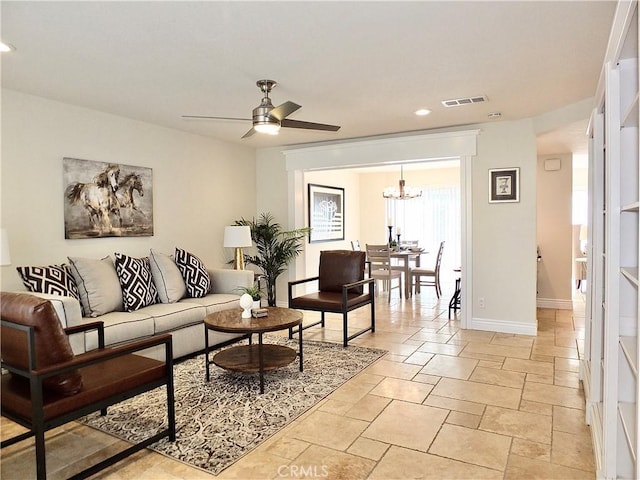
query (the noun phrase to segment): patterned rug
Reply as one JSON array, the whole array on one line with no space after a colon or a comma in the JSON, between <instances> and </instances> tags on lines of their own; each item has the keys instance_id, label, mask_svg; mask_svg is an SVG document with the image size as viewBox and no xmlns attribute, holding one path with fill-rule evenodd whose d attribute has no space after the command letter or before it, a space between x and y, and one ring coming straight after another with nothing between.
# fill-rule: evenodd
<instances>
[{"instance_id":1,"label":"patterned rug","mask_svg":"<svg viewBox=\"0 0 640 480\"><path fill-rule=\"evenodd\" d=\"M385 351L352 346L344 348L340 345L320 342L304 341L304 372L300 372L297 359L288 366L265 374L265 394L259 394L259 378L257 374L243 374L227 372L211 364L211 382L206 384L204 354L176 364L174 370L177 440L173 444L166 438L152 445L152 450L215 474L222 471L386 353ZM166 425L166 389L162 387L109 408L107 416L101 417L98 413L82 418L83 423L128 441L138 441L148 437ZM265 343L288 345L297 350L297 341L275 336L265 337Z\"/></svg>"}]
</instances>

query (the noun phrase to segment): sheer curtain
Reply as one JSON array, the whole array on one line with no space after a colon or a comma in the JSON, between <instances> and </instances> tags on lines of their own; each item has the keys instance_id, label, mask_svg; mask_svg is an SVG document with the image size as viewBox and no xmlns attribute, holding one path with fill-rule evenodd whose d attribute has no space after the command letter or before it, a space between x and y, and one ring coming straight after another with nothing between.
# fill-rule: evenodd
<instances>
[{"instance_id":1,"label":"sheer curtain","mask_svg":"<svg viewBox=\"0 0 640 480\"><path fill-rule=\"evenodd\" d=\"M433 186L422 187L423 193L421 197L404 200L386 200L387 218L392 219L394 228L394 239L396 239L397 227L401 228L401 240L419 240L419 245L429 251L430 255L423 257L427 267L432 265L428 262L434 262L440 242L445 240L441 269L442 275L448 277L453 275L453 269L460 267L461 257L460 249L461 241L461 226L460 187L456 186L437 187Z\"/></svg>"}]
</instances>

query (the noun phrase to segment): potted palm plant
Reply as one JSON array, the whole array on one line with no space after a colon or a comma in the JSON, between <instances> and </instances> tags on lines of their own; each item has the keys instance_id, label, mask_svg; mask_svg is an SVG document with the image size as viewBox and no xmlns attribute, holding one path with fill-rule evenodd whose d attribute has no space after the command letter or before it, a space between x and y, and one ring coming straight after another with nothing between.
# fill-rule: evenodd
<instances>
[{"instance_id":1,"label":"potted palm plant","mask_svg":"<svg viewBox=\"0 0 640 480\"><path fill-rule=\"evenodd\" d=\"M245 262L257 266L262 272L266 282L267 300L269 306L276 306L276 281L279 275L285 271L289 263L302 252L303 239L309 232L310 228L302 228L289 231L285 231L279 223L275 222L273 216L269 213L262 213L258 219L246 220L244 218L235 222L236 225L250 226L252 239L257 251L257 255L245 255Z\"/></svg>"}]
</instances>

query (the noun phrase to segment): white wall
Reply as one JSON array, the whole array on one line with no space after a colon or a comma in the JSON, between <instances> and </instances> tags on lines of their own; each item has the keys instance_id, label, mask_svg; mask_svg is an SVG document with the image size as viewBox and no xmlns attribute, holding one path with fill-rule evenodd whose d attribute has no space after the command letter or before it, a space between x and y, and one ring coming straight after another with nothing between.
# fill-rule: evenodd
<instances>
[{"instance_id":1,"label":"white wall","mask_svg":"<svg viewBox=\"0 0 640 480\"><path fill-rule=\"evenodd\" d=\"M538 296L537 303L538 307L572 309L572 289L571 285L572 271L572 170L571 153L563 155L542 156L538 158L537 179L538 202L537 207L537 237L542 259L538 264ZM561 163L560 170L546 171L544 167L546 160L552 158L559 159Z\"/></svg>"},{"instance_id":2,"label":"white wall","mask_svg":"<svg viewBox=\"0 0 640 480\"><path fill-rule=\"evenodd\" d=\"M2 98L1 192L0 197L1 226L8 231L13 266L2 267L1 290L14 290L22 287L14 266L62 263L69 256L97 257L120 252L136 256L146 255L151 247L170 254L176 246L191 250L209 266L220 267L233 255L222 247L223 228L238 218L255 216L256 195L255 188L255 149L226 143L203 137L3 89ZM73 240L64 240L62 157L69 157L153 168L154 236Z\"/></svg>"}]
</instances>

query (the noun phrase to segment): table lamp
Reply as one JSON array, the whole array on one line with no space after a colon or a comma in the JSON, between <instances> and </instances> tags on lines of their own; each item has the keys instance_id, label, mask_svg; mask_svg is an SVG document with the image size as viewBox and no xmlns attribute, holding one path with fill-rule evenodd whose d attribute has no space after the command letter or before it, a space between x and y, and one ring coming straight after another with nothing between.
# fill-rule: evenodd
<instances>
[{"instance_id":1,"label":"table lamp","mask_svg":"<svg viewBox=\"0 0 640 480\"><path fill-rule=\"evenodd\" d=\"M8 237L6 229L0 229L0 266L6 266L11 264L10 252L9 247L8 241Z\"/></svg>"},{"instance_id":2,"label":"table lamp","mask_svg":"<svg viewBox=\"0 0 640 480\"><path fill-rule=\"evenodd\" d=\"M244 256L242 248L252 246L251 231L250 226L226 226L224 233L224 241L223 246L228 247L235 248L233 268L237 270L245 270Z\"/></svg>"}]
</instances>

